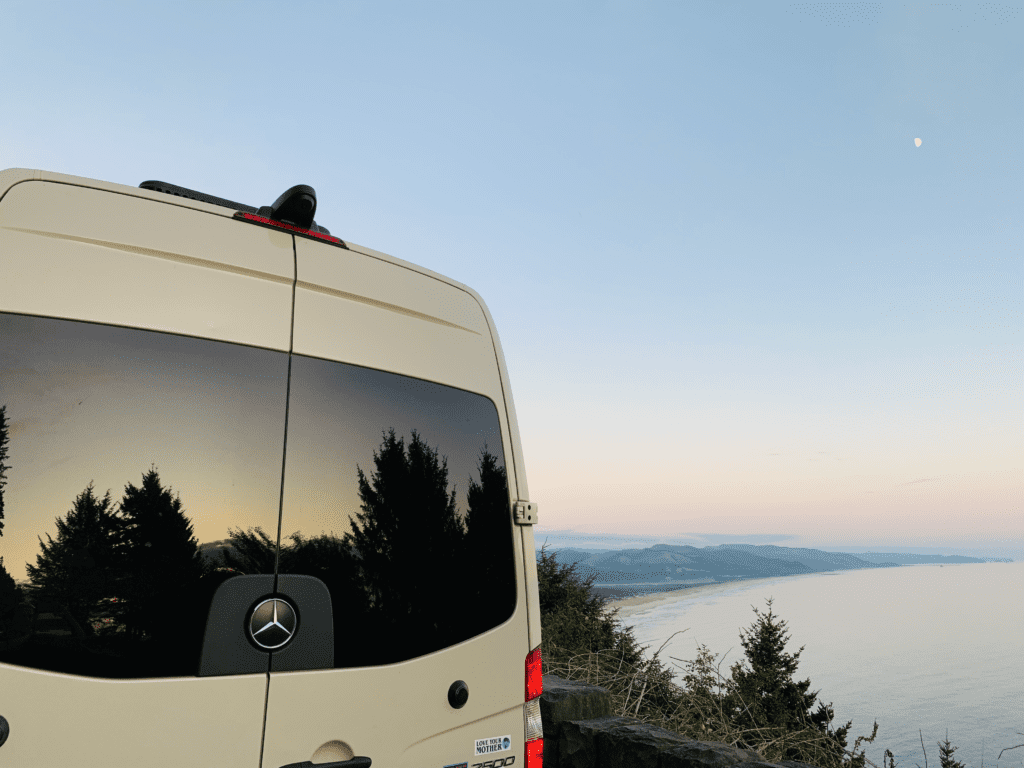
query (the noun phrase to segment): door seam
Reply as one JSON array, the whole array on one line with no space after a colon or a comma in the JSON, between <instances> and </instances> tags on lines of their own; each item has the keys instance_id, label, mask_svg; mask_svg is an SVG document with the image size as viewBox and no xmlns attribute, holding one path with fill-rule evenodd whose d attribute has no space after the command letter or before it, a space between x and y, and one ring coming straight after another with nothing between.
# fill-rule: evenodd
<instances>
[{"instance_id":1,"label":"door seam","mask_svg":"<svg viewBox=\"0 0 1024 768\"><path fill-rule=\"evenodd\" d=\"M287 375L286 380L286 390L285 413L278 517L277 542L274 567L273 592L277 594L280 562L281 539L283 508L283 497L285 485L285 472L287 452L287 444L292 358L294 335L295 305L297 278L297 251L296 238L292 234L293 257L292 298L291 302ZM273 655L271 651L266 676L264 710L260 749L260 758L258 768L262 768L265 747L269 702L270 666Z\"/></svg>"}]
</instances>

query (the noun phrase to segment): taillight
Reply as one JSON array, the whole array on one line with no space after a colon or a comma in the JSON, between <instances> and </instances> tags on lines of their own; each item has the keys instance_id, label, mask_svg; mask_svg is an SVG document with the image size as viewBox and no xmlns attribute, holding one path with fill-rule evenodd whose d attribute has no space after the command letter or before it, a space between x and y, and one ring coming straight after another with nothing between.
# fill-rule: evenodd
<instances>
[{"instance_id":1,"label":"taillight","mask_svg":"<svg viewBox=\"0 0 1024 768\"><path fill-rule=\"evenodd\" d=\"M540 697L542 693L542 671L541 650L538 646L526 657L525 668L525 723L526 741L525 745L526 759L526 768L543 768L543 733L540 706Z\"/></svg>"},{"instance_id":2,"label":"taillight","mask_svg":"<svg viewBox=\"0 0 1024 768\"><path fill-rule=\"evenodd\" d=\"M526 762L527 768L542 768L543 764L543 738L539 738L526 744Z\"/></svg>"},{"instance_id":3,"label":"taillight","mask_svg":"<svg viewBox=\"0 0 1024 768\"><path fill-rule=\"evenodd\" d=\"M306 229L255 214L239 211L234 216L234 218L241 219L254 223L270 227L287 230L301 235L322 240L330 243L343 244L340 239L331 235L316 231Z\"/></svg>"}]
</instances>

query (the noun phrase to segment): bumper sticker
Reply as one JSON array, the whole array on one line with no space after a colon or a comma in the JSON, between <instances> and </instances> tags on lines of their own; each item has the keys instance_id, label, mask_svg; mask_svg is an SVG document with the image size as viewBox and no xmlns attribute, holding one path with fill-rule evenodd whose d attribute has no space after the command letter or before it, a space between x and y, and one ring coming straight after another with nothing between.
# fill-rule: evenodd
<instances>
[{"instance_id":1,"label":"bumper sticker","mask_svg":"<svg viewBox=\"0 0 1024 768\"><path fill-rule=\"evenodd\" d=\"M474 740L474 756L487 755L509 750L511 747L511 735Z\"/></svg>"}]
</instances>

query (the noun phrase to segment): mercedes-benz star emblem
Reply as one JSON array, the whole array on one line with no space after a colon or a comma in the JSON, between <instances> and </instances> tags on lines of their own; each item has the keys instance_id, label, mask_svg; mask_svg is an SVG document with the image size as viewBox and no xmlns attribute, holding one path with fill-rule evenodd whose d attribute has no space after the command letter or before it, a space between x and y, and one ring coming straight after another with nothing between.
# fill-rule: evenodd
<instances>
[{"instance_id":1,"label":"mercedes-benz star emblem","mask_svg":"<svg viewBox=\"0 0 1024 768\"><path fill-rule=\"evenodd\" d=\"M259 603L252 612L249 622L249 633L254 642L265 650L274 650L279 649L288 643L294 635L297 628L297 615L293 605L280 598L269 598Z\"/></svg>"}]
</instances>

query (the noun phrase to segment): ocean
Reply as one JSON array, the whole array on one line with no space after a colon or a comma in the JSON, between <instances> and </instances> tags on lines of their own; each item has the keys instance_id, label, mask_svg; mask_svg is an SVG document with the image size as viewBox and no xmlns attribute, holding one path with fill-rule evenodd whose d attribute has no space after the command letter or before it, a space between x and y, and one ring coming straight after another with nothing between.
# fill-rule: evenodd
<instances>
[{"instance_id":1,"label":"ocean","mask_svg":"<svg viewBox=\"0 0 1024 768\"><path fill-rule=\"evenodd\" d=\"M1024 747L1004 752L997 762L999 751L1024 742L1024 588L1024 562L902 566L741 581L609 602L650 656L677 630L683 630L661 651L660 660L675 670L681 683L683 662L695 659L698 642L707 645L722 663L719 671L728 678L731 664L746 660L738 634L757 622L754 606L764 615L771 596L773 614L787 622L787 654L804 647L794 679L811 679L810 691L819 691L818 700L834 705L833 728L852 720L846 749L852 749L856 736L869 736L876 719L880 728L873 744L861 743L868 760L882 768L885 748L892 750L898 767L926 766L919 728L927 751L928 768L939 768L939 742L947 736L957 749L953 756L968 768L1024 766Z\"/></svg>"}]
</instances>

